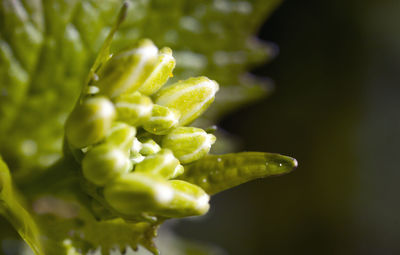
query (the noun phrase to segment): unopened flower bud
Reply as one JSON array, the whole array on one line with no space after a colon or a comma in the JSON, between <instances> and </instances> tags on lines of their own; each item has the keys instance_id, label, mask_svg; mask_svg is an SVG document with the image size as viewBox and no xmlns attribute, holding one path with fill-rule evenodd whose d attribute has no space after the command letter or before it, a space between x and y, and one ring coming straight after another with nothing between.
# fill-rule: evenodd
<instances>
[{"instance_id":1,"label":"unopened flower bud","mask_svg":"<svg viewBox=\"0 0 400 255\"><path fill-rule=\"evenodd\" d=\"M205 131L199 128L189 127L179 127L174 129L162 139L162 147L171 149L176 157L177 157L182 164L187 164L199 159L205 155L209 152L212 145L216 139L214 135L206 133Z\"/></svg>"},{"instance_id":2,"label":"unopened flower bud","mask_svg":"<svg viewBox=\"0 0 400 255\"><path fill-rule=\"evenodd\" d=\"M135 137L133 140L130 151L131 152L130 157L130 159L133 165L135 165L143 161L145 157L139 152L142 150L143 144Z\"/></svg>"},{"instance_id":3,"label":"unopened flower bud","mask_svg":"<svg viewBox=\"0 0 400 255\"><path fill-rule=\"evenodd\" d=\"M171 200L174 192L170 184L165 180L160 177L145 173L133 172L123 176L106 185L104 189L104 195L105 199L109 205L119 212L128 215L134 215L143 212L152 212L160 210L160 208L164 208Z\"/></svg>"},{"instance_id":4,"label":"unopened flower bud","mask_svg":"<svg viewBox=\"0 0 400 255\"><path fill-rule=\"evenodd\" d=\"M131 170L132 164L129 159L124 152L120 149L116 147L105 144L97 146L88 151L82 161L82 169L84 177L93 183L99 186L103 186L107 183L127 172Z\"/></svg>"},{"instance_id":5,"label":"unopened flower bud","mask_svg":"<svg viewBox=\"0 0 400 255\"><path fill-rule=\"evenodd\" d=\"M150 98L142 95L138 92L130 94L125 94L120 96L115 100L115 104L118 114L118 119L124 121L133 126L139 126L148 119L151 115L153 104Z\"/></svg>"},{"instance_id":6,"label":"unopened flower bud","mask_svg":"<svg viewBox=\"0 0 400 255\"><path fill-rule=\"evenodd\" d=\"M120 148L125 152L130 152L134 139L136 139L135 134L136 136L136 129L133 127L125 123L121 122L115 122L112 126L108 133L108 134L105 140L106 143L114 145Z\"/></svg>"},{"instance_id":7,"label":"unopened flower bud","mask_svg":"<svg viewBox=\"0 0 400 255\"><path fill-rule=\"evenodd\" d=\"M147 131L154 134L158 135L162 135L168 133L169 130L174 127L178 125L180 115L178 111L173 109L170 109L166 107L154 104L153 108L152 113L150 118L143 124L143 128Z\"/></svg>"},{"instance_id":8,"label":"unopened flower bud","mask_svg":"<svg viewBox=\"0 0 400 255\"><path fill-rule=\"evenodd\" d=\"M163 216L172 218L179 217L196 216L205 214L209 209L209 195L202 189L198 186L185 181L177 180L172 180L168 182L172 187L174 191L172 200L171 201L164 210L160 211L159 214Z\"/></svg>"},{"instance_id":9,"label":"unopened flower bud","mask_svg":"<svg viewBox=\"0 0 400 255\"><path fill-rule=\"evenodd\" d=\"M142 147L140 150L140 154L147 156L148 155L155 154L161 150L160 146L152 139L147 139L143 142L142 143Z\"/></svg>"},{"instance_id":10,"label":"unopened flower bud","mask_svg":"<svg viewBox=\"0 0 400 255\"><path fill-rule=\"evenodd\" d=\"M167 149L164 149L156 154L151 155L147 156L144 160L135 166L135 172L142 172L154 174L159 175L167 179L174 178L183 173L183 168L179 167L180 165L178 159L176 159L171 151Z\"/></svg>"},{"instance_id":11,"label":"unopened flower bud","mask_svg":"<svg viewBox=\"0 0 400 255\"><path fill-rule=\"evenodd\" d=\"M142 154L138 153L133 153L132 155L131 153L130 159L133 165L135 165L143 161L145 158Z\"/></svg>"},{"instance_id":12,"label":"unopened flower bud","mask_svg":"<svg viewBox=\"0 0 400 255\"><path fill-rule=\"evenodd\" d=\"M92 97L84 100L82 104L76 106L68 118L66 122L65 132L69 143L76 148L83 148L98 142L104 138L110 128L115 117L116 116L115 109L111 101L103 97Z\"/></svg>"},{"instance_id":13,"label":"unopened flower bud","mask_svg":"<svg viewBox=\"0 0 400 255\"><path fill-rule=\"evenodd\" d=\"M172 76L172 72L175 66L175 60L172 54L172 50L169 48L162 48L159 54L156 62L151 73L144 82L139 88L138 91L145 95L151 95L159 90L167 81L170 76Z\"/></svg>"},{"instance_id":14,"label":"unopened flower bud","mask_svg":"<svg viewBox=\"0 0 400 255\"><path fill-rule=\"evenodd\" d=\"M132 50L120 53L112 57L99 72L99 80L95 85L100 88L100 93L105 94L113 98L124 93L128 93L136 91L142 85L153 70L157 60L158 48L149 40L143 40L139 43L138 47Z\"/></svg>"},{"instance_id":15,"label":"unopened flower bud","mask_svg":"<svg viewBox=\"0 0 400 255\"><path fill-rule=\"evenodd\" d=\"M136 154L139 153L143 146L143 144L135 137L133 140L131 147L131 152L132 154Z\"/></svg>"},{"instance_id":16,"label":"unopened flower bud","mask_svg":"<svg viewBox=\"0 0 400 255\"><path fill-rule=\"evenodd\" d=\"M216 92L218 91L219 87L217 83L205 77L199 77L197 78L191 78L187 80L178 82L162 89L155 95L155 103L164 106L178 110L181 114L179 122L179 125L183 126L191 122L203 113L214 100Z\"/></svg>"}]
</instances>

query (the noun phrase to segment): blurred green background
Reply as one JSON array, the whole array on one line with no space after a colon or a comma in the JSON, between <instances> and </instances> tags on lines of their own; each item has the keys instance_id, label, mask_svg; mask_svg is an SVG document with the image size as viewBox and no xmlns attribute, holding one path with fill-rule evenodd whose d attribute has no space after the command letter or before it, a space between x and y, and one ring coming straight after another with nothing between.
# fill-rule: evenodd
<instances>
[{"instance_id":1,"label":"blurred green background","mask_svg":"<svg viewBox=\"0 0 400 255\"><path fill-rule=\"evenodd\" d=\"M277 152L296 157L299 162L298 170L286 176L251 182L213 197L211 213L199 220L186 220L175 227L179 234L194 239L217 244L232 254L400 254L400 210L398 201L400 173L397 163L400 144L400 2L387 0L374 1L348 0L287 0L275 11L259 32L262 39L274 42L280 47L280 53L275 60L253 70L257 74L269 77L276 83L275 91L269 98L245 108L225 118L220 124L225 129L241 138L243 150Z\"/></svg>"}]
</instances>

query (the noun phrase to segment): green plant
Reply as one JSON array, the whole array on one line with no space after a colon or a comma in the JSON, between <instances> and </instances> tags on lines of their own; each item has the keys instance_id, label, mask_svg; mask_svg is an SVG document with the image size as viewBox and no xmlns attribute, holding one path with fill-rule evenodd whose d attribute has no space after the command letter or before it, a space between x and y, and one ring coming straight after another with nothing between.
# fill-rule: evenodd
<instances>
[{"instance_id":1,"label":"green plant","mask_svg":"<svg viewBox=\"0 0 400 255\"><path fill-rule=\"evenodd\" d=\"M0 70L1 74L0 129L0 148L4 161L0 161L0 212L14 227L36 254L80 254L100 247L104 255L117 246L122 252L128 246L135 248L140 244L155 254L159 253L152 240L159 225L167 219L198 215L207 213L209 196L253 179L286 173L296 167L296 161L292 158L276 154L254 152L207 155L215 141L214 128L208 128L217 117L243 103L265 94L264 89L257 84L253 85L238 74L243 74L249 64L265 58L270 50L268 46L247 39L250 34L241 24L248 15L255 15L254 23L275 5L276 1L263 2L195 1L189 4L182 2L131 0L129 9L125 3L117 16L121 1L109 0L99 3L95 1L20 1L2 0L0 12ZM163 86L172 75L175 60L169 47L160 50L149 40L138 41L142 37L152 38L158 46L166 44L177 50L176 73L167 86ZM198 119L212 102L218 89L216 106ZM229 21L232 10L240 14L237 23ZM186 79L205 73L221 84L204 77ZM210 36L217 36L213 45L204 44ZM237 26L231 31L221 23ZM226 37L218 38L219 33L226 33Z\"/></svg>"}]
</instances>

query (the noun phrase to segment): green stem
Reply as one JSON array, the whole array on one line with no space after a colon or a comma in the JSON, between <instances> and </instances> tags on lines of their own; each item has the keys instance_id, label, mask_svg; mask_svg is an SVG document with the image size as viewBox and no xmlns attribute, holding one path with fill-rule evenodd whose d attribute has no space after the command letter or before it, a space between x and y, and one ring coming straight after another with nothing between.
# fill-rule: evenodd
<instances>
[{"instance_id":1,"label":"green stem","mask_svg":"<svg viewBox=\"0 0 400 255\"><path fill-rule=\"evenodd\" d=\"M82 86L82 91L78 103L80 103L86 93L87 86L91 84L95 78L95 74L101 66L103 64L110 58L110 47L115 33L118 29L120 25L124 20L125 19L128 7L128 3L124 1L117 18L114 25L109 33L102 46L98 54L94 63L89 72L89 74L85 83L83 87Z\"/></svg>"},{"instance_id":2,"label":"green stem","mask_svg":"<svg viewBox=\"0 0 400 255\"><path fill-rule=\"evenodd\" d=\"M6 164L5 164L0 157L0 214L4 216L13 226L17 231L23 240L32 248L33 252L37 255L44 255L42 245L41 247L39 229L35 221L24 205L24 201L18 194L12 182L10 172Z\"/></svg>"}]
</instances>

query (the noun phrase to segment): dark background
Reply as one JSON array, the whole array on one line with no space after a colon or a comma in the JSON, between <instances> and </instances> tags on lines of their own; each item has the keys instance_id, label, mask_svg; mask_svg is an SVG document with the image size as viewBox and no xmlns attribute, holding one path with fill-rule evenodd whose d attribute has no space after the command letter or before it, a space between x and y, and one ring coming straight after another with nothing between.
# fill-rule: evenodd
<instances>
[{"instance_id":1,"label":"dark background","mask_svg":"<svg viewBox=\"0 0 400 255\"><path fill-rule=\"evenodd\" d=\"M289 175L248 183L213 197L210 214L200 220L187 220L175 227L182 236L219 245L232 254L400 254L400 219L399 196L400 169L398 165L400 142L400 9L400 1L316 0L286 0L260 29L259 38L277 43L281 52L275 60L254 70L256 74L269 77L276 82L276 90L269 98L245 108L225 118L219 125L241 138L244 150L276 152L296 157L299 162L299 168Z\"/></svg>"}]
</instances>

